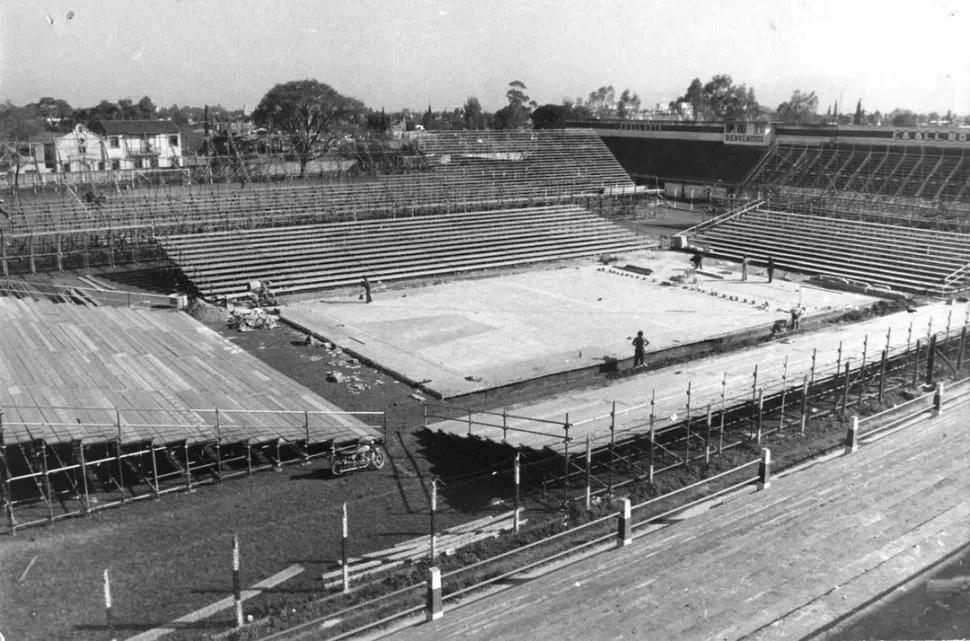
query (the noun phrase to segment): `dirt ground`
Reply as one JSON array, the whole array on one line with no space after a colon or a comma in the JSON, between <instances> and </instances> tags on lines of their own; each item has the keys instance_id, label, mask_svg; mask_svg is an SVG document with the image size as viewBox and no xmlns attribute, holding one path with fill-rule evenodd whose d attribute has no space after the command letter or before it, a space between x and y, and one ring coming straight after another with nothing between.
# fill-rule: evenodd
<instances>
[{"instance_id":1,"label":"dirt ground","mask_svg":"<svg viewBox=\"0 0 970 641\"><path fill-rule=\"evenodd\" d=\"M512 491L510 451L470 455L445 445L422 430L423 411L411 388L365 366L349 364L341 354L322 347L301 345L302 334L282 325L274 329L241 333L223 328L226 337L346 410L387 410L389 464L383 469L333 479L323 458L308 466L288 465L281 473L261 472L250 478L200 487L192 493L171 495L96 514L88 518L62 521L50 529L32 528L0 541L0 632L8 639L103 639L107 630L100 583L103 569L110 569L117 631L123 637L160 625L231 594L230 546L233 532L240 535L244 585L252 584L298 562L308 570L281 587L281 595L304 597L321 588L320 573L334 568L340 553L340 505L347 501L351 526L351 555L382 549L429 532L429 483L432 474L442 477L437 524L439 530L488 514L508 511ZM347 377L340 383L327 381L327 371L340 371ZM228 620L229 611L211 621Z\"/></svg>"}]
</instances>

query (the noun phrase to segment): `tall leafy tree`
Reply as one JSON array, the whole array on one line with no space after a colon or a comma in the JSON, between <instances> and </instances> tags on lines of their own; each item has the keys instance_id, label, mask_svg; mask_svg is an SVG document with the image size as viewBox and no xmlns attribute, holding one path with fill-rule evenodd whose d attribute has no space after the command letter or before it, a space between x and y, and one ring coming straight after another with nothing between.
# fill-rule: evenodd
<instances>
[{"instance_id":1,"label":"tall leafy tree","mask_svg":"<svg viewBox=\"0 0 970 641\"><path fill-rule=\"evenodd\" d=\"M624 89L617 103L617 117L622 119L635 118L639 111L641 104L641 100L637 93L631 93L629 89Z\"/></svg>"},{"instance_id":2,"label":"tall leafy tree","mask_svg":"<svg viewBox=\"0 0 970 641\"><path fill-rule=\"evenodd\" d=\"M342 95L330 86L313 79L306 79L277 84L266 93L252 114L256 125L282 131L290 137L293 148L300 161L301 176L305 176L306 166L309 161L335 149L343 138L355 129L364 109L364 104L353 98Z\"/></svg>"},{"instance_id":3,"label":"tall leafy tree","mask_svg":"<svg viewBox=\"0 0 970 641\"><path fill-rule=\"evenodd\" d=\"M483 110L479 100L474 96L469 96L463 108L463 117L465 128L470 130L483 129L485 125L485 119Z\"/></svg>"},{"instance_id":4,"label":"tall leafy tree","mask_svg":"<svg viewBox=\"0 0 970 641\"><path fill-rule=\"evenodd\" d=\"M756 99L754 89L734 82L731 76L726 74L717 74L703 85L698 77L692 81L686 93L670 104L673 109L681 103L691 104L695 119L704 120L754 120L759 116L760 106Z\"/></svg>"},{"instance_id":5,"label":"tall leafy tree","mask_svg":"<svg viewBox=\"0 0 970 641\"><path fill-rule=\"evenodd\" d=\"M809 92L805 92L795 89L789 100L779 104L776 113L776 117L780 122L791 123L810 124L817 121L818 97L814 91Z\"/></svg>"},{"instance_id":6,"label":"tall leafy tree","mask_svg":"<svg viewBox=\"0 0 970 641\"><path fill-rule=\"evenodd\" d=\"M506 95L508 102L506 106L496 112L494 118L494 126L498 129L509 129L522 127L529 121L529 117L533 109L537 107L537 103L526 94L527 88L525 84L517 80L513 80L509 85Z\"/></svg>"}]
</instances>

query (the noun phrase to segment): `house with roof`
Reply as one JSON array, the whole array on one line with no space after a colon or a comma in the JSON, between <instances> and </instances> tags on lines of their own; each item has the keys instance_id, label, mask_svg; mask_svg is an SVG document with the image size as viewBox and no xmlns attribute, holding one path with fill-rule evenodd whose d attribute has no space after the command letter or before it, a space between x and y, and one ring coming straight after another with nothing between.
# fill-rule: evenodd
<instances>
[{"instance_id":1,"label":"house with roof","mask_svg":"<svg viewBox=\"0 0 970 641\"><path fill-rule=\"evenodd\" d=\"M101 138L82 124L76 124L69 133L40 132L26 139L9 144L15 154L7 154L6 170L24 174L34 173L39 174L104 171L107 166L107 159Z\"/></svg>"},{"instance_id":2,"label":"house with roof","mask_svg":"<svg viewBox=\"0 0 970 641\"><path fill-rule=\"evenodd\" d=\"M92 131L102 137L104 144L107 168L112 170L173 168L182 166L182 144L180 132L175 123L165 120L104 120L92 124Z\"/></svg>"}]
</instances>

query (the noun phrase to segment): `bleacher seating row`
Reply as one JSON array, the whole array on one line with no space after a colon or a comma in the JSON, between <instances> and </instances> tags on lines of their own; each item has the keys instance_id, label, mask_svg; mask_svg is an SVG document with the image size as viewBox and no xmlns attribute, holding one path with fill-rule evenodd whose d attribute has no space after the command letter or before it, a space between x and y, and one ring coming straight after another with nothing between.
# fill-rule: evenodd
<instances>
[{"instance_id":1,"label":"bleacher seating row","mask_svg":"<svg viewBox=\"0 0 970 641\"><path fill-rule=\"evenodd\" d=\"M170 188L152 195L111 194L106 202L95 207L73 196L57 204L43 201L19 204L4 225L9 235L43 231L141 227L150 226L163 233L173 227L206 229L251 227L309 221L357 219L393 211L419 211L424 208L454 205L455 210L473 202L480 208L495 202L556 202L566 195L596 194L615 189L631 188L634 184L597 135L587 129L526 132L451 132L423 135L414 141L432 167L426 172L361 180L343 180L298 186L250 187L231 191L198 187Z\"/></svg>"},{"instance_id":2,"label":"bleacher seating row","mask_svg":"<svg viewBox=\"0 0 970 641\"><path fill-rule=\"evenodd\" d=\"M124 444L156 440L162 444L178 442L230 442L305 441L307 430L303 410L326 411L338 408L237 347L186 314L170 310L129 309L122 307L92 307L0 296L0 321L6 329L0 347L0 405L4 413L5 440L8 445L41 439L50 445L86 439L93 442L120 440ZM351 441L377 433L350 416L311 414L308 422L311 442ZM211 409L217 407L224 412L217 419Z\"/></svg>"},{"instance_id":3,"label":"bleacher seating row","mask_svg":"<svg viewBox=\"0 0 970 641\"><path fill-rule=\"evenodd\" d=\"M179 235L158 238L165 252L207 298L244 292L251 280L270 280L276 293L286 294L357 285L365 274L372 280L386 281L430 276L643 249L647 244L644 239L579 207L567 205L333 223L238 231Z\"/></svg>"},{"instance_id":4,"label":"bleacher seating row","mask_svg":"<svg viewBox=\"0 0 970 641\"><path fill-rule=\"evenodd\" d=\"M961 282L949 279L970 263L970 234L952 233L778 211L755 209L703 230L691 238L691 242L705 248L712 254L739 260L746 256L754 262L763 264L772 256L778 269L836 277L912 293L946 295L961 288Z\"/></svg>"},{"instance_id":5,"label":"bleacher seating row","mask_svg":"<svg viewBox=\"0 0 970 641\"><path fill-rule=\"evenodd\" d=\"M749 182L754 184L822 189L831 192L845 192L854 191L893 197L919 198L929 201L970 201L970 158L965 155L962 146L954 149L917 146L899 151L899 147L835 146L803 146L786 144L777 146Z\"/></svg>"}]
</instances>

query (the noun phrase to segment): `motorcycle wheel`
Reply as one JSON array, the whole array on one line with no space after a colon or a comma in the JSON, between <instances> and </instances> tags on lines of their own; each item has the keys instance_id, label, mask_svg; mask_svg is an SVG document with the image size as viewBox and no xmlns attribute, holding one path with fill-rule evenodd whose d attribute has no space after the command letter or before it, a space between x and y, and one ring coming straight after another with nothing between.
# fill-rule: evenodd
<instances>
[{"instance_id":1,"label":"motorcycle wheel","mask_svg":"<svg viewBox=\"0 0 970 641\"><path fill-rule=\"evenodd\" d=\"M375 447L372 453L370 462L371 466L375 469L382 469L386 462L386 458L382 451Z\"/></svg>"}]
</instances>

